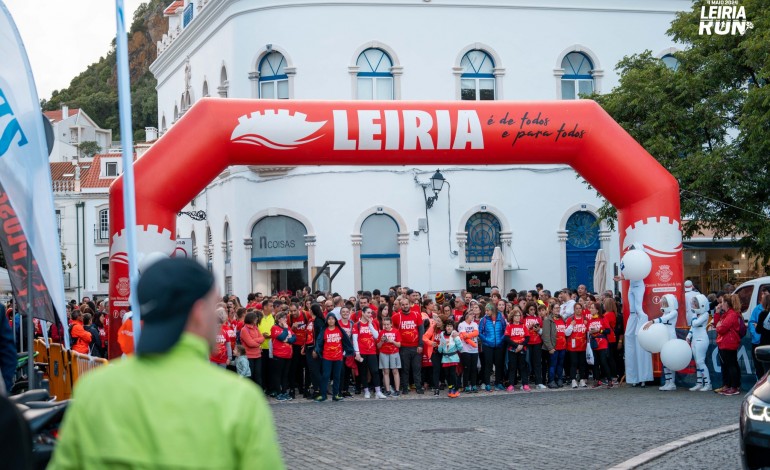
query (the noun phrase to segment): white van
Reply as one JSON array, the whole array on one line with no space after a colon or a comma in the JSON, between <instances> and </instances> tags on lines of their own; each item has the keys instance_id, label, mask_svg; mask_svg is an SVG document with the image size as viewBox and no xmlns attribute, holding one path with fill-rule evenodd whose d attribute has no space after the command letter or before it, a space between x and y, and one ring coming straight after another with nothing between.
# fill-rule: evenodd
<instances>
[{"instance_id":1,"label":"white van","mask_svg":"<svg viewBox=\"0 0 770 470\"><path fill-rule=\"evenodd\" d=\"M741 301L741 312L745 320L748 321L753 310L760 301L760 291L765 287L770 289L770 276L758 278L743 283L737 287L734 293L738 295Z\"/></svg>"}]
</instances>

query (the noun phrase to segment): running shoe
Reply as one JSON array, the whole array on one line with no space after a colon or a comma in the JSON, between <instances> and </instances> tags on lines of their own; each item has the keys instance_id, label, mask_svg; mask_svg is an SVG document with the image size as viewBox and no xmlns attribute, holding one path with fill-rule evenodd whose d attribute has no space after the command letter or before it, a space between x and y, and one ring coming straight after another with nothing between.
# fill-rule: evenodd
<instances>
[{"instance_id":1,"label":"running shoe","mask_svg":"<svg viewBox=\"0 0 770 470\"><path fill-rule=\"evenodd\" d=\"M522 387L522 391L530 392L529 391L531 390L529 386L530 385L523 385Z\"/></svg>"},{"instance_id":2,"label":"running shoe","mask_svg":"<svg viewBox=\"0 0 770 470\"><path fill-rule=\"evenodd\" d=\"M491 387L488 383L486 386L485 384L485 390L488 392L492 391Z\"/></svg>"},{"instance_id":3,"label":"running shoe","mask_svg":"<svg viewBox=\"0 0 770 470\"><path fill-rule=\"evenodd\" d=\"M317 396L315 399L315 402L320 403L326 401L326 398L325 398L321 396Z\"/></svg>"},{"instance_id":4,"label":"running shoe","mask_svg":"<svg viewBox=\"0 0 770 470\"><path fill-rule=\"evenodd\" d=\"M333 401L343 401L344 399L344 397L339 395L335 395L333 398Z\"/></svg>"},{"instance_id":5,"label":"running shoe","mask_svg":"<svg viewBox=\"0 0 770 470\"><path fill-rule=\"evenodd\" d=\"M513 385L509 385L507 388L508 393L509 392L513 392L514 390L514 389Z\"/></svg>"},{"instance_id":6,"label":"running shoe","mask_svg":"<svg viewBox=\"0 0 770 470\"><path fill-rule=\"evenodd\" d=\"M398 390L394 390L390 396L392 397L396 397L396 398L400 396L400 394Z\"/></svg>"},{"instance_id":7,"label":"running shoe","mask_svg":"<svg viewBox=\"0 0 770 470\"><path fill-rule=\"evenodd\" d=\"M505 387L501 384L497 384L495 388L496 388L496 390L500 391L504 391L505 389Z\"/></svg>"}]
</instances>

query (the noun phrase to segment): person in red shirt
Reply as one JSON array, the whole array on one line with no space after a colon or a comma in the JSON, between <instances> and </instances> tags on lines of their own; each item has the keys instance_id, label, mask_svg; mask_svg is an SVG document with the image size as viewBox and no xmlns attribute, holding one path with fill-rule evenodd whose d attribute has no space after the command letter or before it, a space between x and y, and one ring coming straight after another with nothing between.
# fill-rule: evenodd
<instances>
[{"instance_id":1,"label":"person in red shirt","mask_svg":"<svg viewBox=\"0 0 770 470\"><path fill-rule=\"evenodd\" d=\"M611 330L604 316L599 302L588 302L588 307L589 315L587 319L588 323L589 338L594 356L594 361L593 374L596 382L594 388L605 386L612 389L612 384L608 356L608 335ZM604 383L600 378L604 377Z\"/></svg>"},{"instance_id":2,"label":"person in red shirt","mask_svg":"<svg viewBox=\"0 0 770 470\"><path fill-rule=\"evenodd\" d=\"M419 293L409 289L406 294L414 301L410 308L408 300L404 299L401 304L402 311L394 314L392 318L392 325L400 331L402 339L401 347L399 351L402 366L401 373L401 379L402 393L406 395L409 391L409 383L410 373L414 378L414 383L418 394L424 394L421 376L421 365L424 329L419 301Z\"/></svg>"},{"instance_id":3,"label":"person in red shirt","mask_svg":"<svg viewBox=\"0 0 770 470\"><path fill-rule=\"evenodd\" d=\"M232 349L226 325L227 319L227 314L224 308L218 308L216 311L217 319L219 327L216 337L214 350L210 353L210 361L217 366L225 368L229 365L232 359Z\"/></svg>"},{"instance_id":4,"label":"person in red shirt","mask_svg":"<svg viewBox=\"0 0 770 470\"><path fill-rule=\"evenodd\" d=\"M85 329L83 324L81 311L76 310L71 314L72 324L70 332L71 334L71 349L79 353L87 355L89 354L89 347L92 340L92 334Z\"/></svg>"},{"instance_id":5,"label":"person in red shirt","mask_svg":"<svg viewBox=\"0 0 770 470\"><path fill-rule=\"evenodd\" d=\"M354 353L353 347L351 342L347 335L341 330L337 324L337 318L333 315L327 315L325 328L317 335L315 349L316 354L322 358L322 377L320 387L321 394L315 401L322 402L327 399L327 392L330 378L334 378L333 391L333 401L342 401L343 398L340 393L342 378L343 356Z\"/></svg>"},{"instance_id":6,"label":"person in red shirt","mask_svg":"<svg viewBox=\"0 0 770 470\"><path fill-rule=\"evenodd\" d=\"M280 390L276 398L278 401L287 401L292 399L288 392L290 364L291 364L293 352L293 344L296 340L296 336L289 327L287 315L285 312L280 312L275 315L276 324L271 327L271 338L273 338L273 356L276 362L277 368L276 375Z\"/></svg>"},{"instance_id":7,"label":"person in red shirt","mask_svg":"<svg viewBox=\"0 0 770 470\"><path fill-rule=\"evenodd\" d=\"M522 319L521 311L515 307L510 315L509 323L506 327L504 341L507 346L508 356L508 379L509 385L506 390L510 392L514 391L514 385L516 380L517 372L520 373L522 382L521 389L524 391L529 391L529 372L526 365L526 349L531 337L531 333L526 324Z\"/></svg>"},{"instance_id":8,"label":"person in red shirt","mask_svg":"<svg viewBox=\"0 0 770 470\"><path fill-rule=\"evenodd\" d=\"M740 394L740 390L741 374L737 357L737 352L740 347L741 339L739 334L740 322L744 321L742 317L737 313L741 308L740 298L734 294L724 294L721 307L724 312L716 323L716 328L717 336L716 341L719 353L723 366L723 379L724 385L722 389L719 393L727 396Z\"/></svg>"},{"instance_id":9,"label":"person in red shirt","mask_svg":"<svg viewBox=\"0 0 770 470\"><path fill-rule=\"evenodd\" d=\"M375 389L375 394L378 399L384 399L387 397L381 392L376 343L379 337L379 328L376 326L372 317L373 310L369 306L365 306L361 312L361 319L353 326L352 342L356 354L355 358L361 365L360 374L362 387L365 391L364 398L371 398L371 394L368 387L369 383L368 377L369 373Z\"/></svg>"},{"instance_id":10,"label":"person in red shirt","mask_svg":"<svg viewBox=\"0 0 770 470\"><path fill-rule=\"evenodd\" d=\"M465 316L465 312L467 311L467 307L462 299L458 297L455 300L455 307L453 311L453 319L455 324L462 322Z\"/></svg>"},{"instance_id":11,"label":"person in red shirt","mask_svg":"<svg viewBox=\"0 0 770 470\"><path fill-rule=\"evenodd\" d=\"M538 314L537 309L537 304L534 302L528 302L526 306L524 321L530 334L530 337L527 346L530 370L534 372L536 388L541 389L545 389L542 370L542 320Z\"/></svg>"},{"instance_id":12,"label":"person in red shirt","mask_svg":"<svg viewBox=\"0 0 770 470\"><path fill-rule=\"evenodd\" d=\"M619 375L617 366L623 362L621 357L618 357L618 349L621 344L615 332L618 326L618 322L623 320L618 318L617 304L613 298L608 297L603 300L604 317L610 328L610 332L608 336L608 359L612 381L613 385L617 385Z\"/></svg>"},{"instance_id":13,"label":"person in red shirt","mask_svg":"<svg viewBox=\"0 0 770 470\"><path fill-rule=\"evenodd\" d=\"M399 396L401 360L399 350L402 340L400 331L392 327L392 320L387 317L383 319L383 327L377 345L380 351L379 356L379 366L383 373L383 377L386 395L395 397ZM390 376L392 370L395 388L391 389L390 384Z\"/></svg>"},{"instance_id":14,"label":"person in red shirt","mask_svg":"<svg viewBox=\"0 0 770 470\"><path fill-rule=\"evenodd\" d=\"M262 350L261 346L265 339L257 327L257 319L259 314L255 311L249 311L246 315L244 321L244 326L241 330L240 336L242 345L245 347L251 373L251 379L262 388L262 363L261 354Z\"/></svg>"},{"instance_id":15,"label":"person in red shirt","mask_svg":"<svg viewBox=\"0 0 770 470\"><path fill-rule=\"evenodd\" d=\"M306 389L308 380L306 379L307 371L307 362L302 352L303 348L307 342L307 329L308 317L305 312L301 311L297 303L292 303L289 307L289 313L288 320L292 333L297 337L292 346L293 351L289 374L289 396L295 399L295 390L299 388L299 393L303 395L307 395Z\"/></svg>"},{"instance_id":16,"label":"person in red shirt","mask_svg":"<svg viewBox=\"0 0 770 470\"><path fill-rule=\"evenodd\" d=\"M585 380L587 376L586 347L588 329L586 319L583 315L583 309L576 307L573 316L568 319L567 328L564 334L569 337L567 341L567 350L570 357L570 377L572 380L572 388L578 388L576 372L579 367L580 379L579 386L585 388L587 385Z\"/></svg>"}]
</instances>

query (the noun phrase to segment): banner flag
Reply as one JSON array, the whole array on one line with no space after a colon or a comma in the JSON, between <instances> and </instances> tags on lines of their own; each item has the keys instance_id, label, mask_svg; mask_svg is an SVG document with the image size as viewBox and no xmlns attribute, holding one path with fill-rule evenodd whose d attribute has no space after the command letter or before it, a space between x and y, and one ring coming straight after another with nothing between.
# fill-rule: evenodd
<instances>
[{"instance_id":1,"label":"banner flag","mask_svg":"<svg viewBox=\"0 0 770 470\"><path fill-rule=\"evenodd\" d=\"M63 325L67 325L60 245L55 215L48 152L39 100L26 52L14 22L4 3L0 0L0 109L0 244L7 264L14 295L21 313L26 313L29 295L31 295L32 316L52 323L57 313ZM31 275L33 292L28 292L28 279Z\"/></svg>"}]
</instances>

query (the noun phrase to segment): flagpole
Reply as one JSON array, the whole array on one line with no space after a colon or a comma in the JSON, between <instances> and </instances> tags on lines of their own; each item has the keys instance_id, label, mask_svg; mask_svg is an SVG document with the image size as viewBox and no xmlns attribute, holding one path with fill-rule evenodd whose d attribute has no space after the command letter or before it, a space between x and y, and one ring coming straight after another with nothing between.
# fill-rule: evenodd
<instances>
[{"instance_id":1,"label":"flagpole","mask_svg":"<svg viewBox=\"0 0 770 470\"><path fill-rule=\"evenodd\" d=\"M130 79L128 63L127 38L125 24L124 0L116 0L116 13L117 31L116 42L119 110L123 168L123 191L125 232L127 236L127 249L129 269L130 293L130 308L133 313L132 319L135 350L141 334L141 317L136 290L139 274L136 259L136 219L135 188L133 166L133 141L131 116Z\"/></svg>"}]
</instances>

